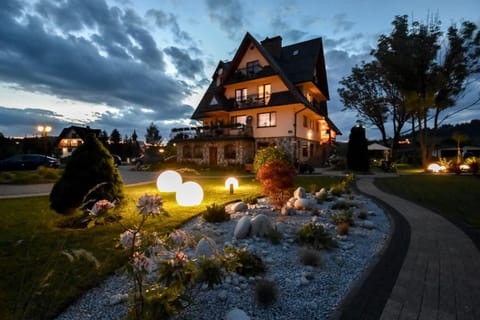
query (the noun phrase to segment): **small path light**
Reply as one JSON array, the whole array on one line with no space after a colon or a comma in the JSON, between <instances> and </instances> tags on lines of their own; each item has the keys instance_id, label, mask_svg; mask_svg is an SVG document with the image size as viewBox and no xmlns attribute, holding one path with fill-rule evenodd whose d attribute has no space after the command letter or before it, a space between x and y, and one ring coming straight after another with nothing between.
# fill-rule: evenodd
<instances>
[{"instance_id":1,"label":"small path light","mask_svg":"<svg viewBox=\"0 0 480 320\"><path fill-rule=\"evenodd\" d=\"M166 170L159 175L157 179L157 189L161 192L176 192L178 188L182 185L182 179L181 175L177 172L172 170Z\"/></svg>"},{"instance_id":2,"label":"small path light","mask_svg":"<svg viewBox=\"0 0 480 320\"><path fill-rule=\"evenodd\" d=\"M189 181L184 183L177 189L176 194L176 199L177 203L181 206L195 206L200 204L203 200L204 195L202 187L198 183Z\"/></svg>"},{"instance_id":3,"label":"small path light","mask_svg":"<svg viewBox=\"0 0 480 320\"><path fill-rule=\"evenodd\" d=\"M230 194L232 194L234 193L234 189L238 189L239 185L239 183L237 179L233 177L230 177L226 179L225 183L225 187L230 190Z\"/></svg>"}]
</instances>

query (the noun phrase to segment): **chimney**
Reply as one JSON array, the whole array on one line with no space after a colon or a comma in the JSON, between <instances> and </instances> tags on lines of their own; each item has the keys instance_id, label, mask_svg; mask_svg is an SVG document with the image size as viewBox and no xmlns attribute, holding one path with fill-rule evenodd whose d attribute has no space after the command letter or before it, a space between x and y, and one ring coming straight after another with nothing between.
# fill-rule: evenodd
<instances>
[{"instance_id":1,"label":"chimney","mask_svg":"<svg viewBox=\"0 0 480 320\"><path fill-rule=\"evenodd\" d=\"M272 38L265 38L265 40L261 41L262 46L276 59L279 59L281 56L282 43L282 39L280 35Z\"/></svg>"}]
</instances>

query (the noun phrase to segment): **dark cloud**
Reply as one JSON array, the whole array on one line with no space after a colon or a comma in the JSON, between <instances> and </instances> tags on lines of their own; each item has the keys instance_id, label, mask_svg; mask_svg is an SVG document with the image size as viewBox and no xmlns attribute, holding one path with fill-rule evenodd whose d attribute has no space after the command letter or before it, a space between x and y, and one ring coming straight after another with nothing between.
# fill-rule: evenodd
<instances>
[{"instance_id":1,"label":"dark cloud","mask_svg":"<svg viewBox=\"0 0 480 320\"><path fill-rule=\"evenodd\" d=\"M18 1L9 0L0 4L0 20L2 24L0 31L0 81L13 84L17 89L50 94L63 98L107 105L124 110L128 108L149 108L154 110L156 119L175 119L191 115L192 107L179 103L191 94L191 88L178 80L165 74L165 63L162 51L158 49L156 43L142 20L134 11L110 7L102 0L71 0L61 1L41 0L33 7L38 11L25 15ZM173 49L169 48L168 52L179 68L179 73L190 79L202 74L203 65L200 60L193 59L180 48ZM97 32L90 37L77 35L84 31L92 31ZM59 29L52 31L52 25Z\"/></svg>"},{"instance_id":2,"label":"dark cloud","mask_svg":"<svg viewBox=\"0 0 480 320\"><path fill-rule=\"evenodd\" d=\"M36 129L39 124L48 124L54 128L53 134L58 134L65 125L66 121L62 116L57 113L43 109L27 108L24 109L10 108L0 106L0 132L6 135L12 131L11 127L14 123L16 132L29 136L37 134Z\"/></svg>"},{"instance_id":3,"label":"dark cloud","mask_svg":"<svg viewBox=\"0 0 480 320\"><path fill-rule=\"evenodd\" d=\"M239 36L243 36L244 25L245 19L244 7L239 0L206 0L206 3L209 14L210 19L214 22L218 24L221 29L226 32L227 36L231 39L235 39ZM253 10L253 7L250 8Z\"/></svg>"},{"instance_id":4,"label":"dark cloud","mask_svg":"<svg viewBox=\"0 0 480 320\"><path fill-rule=\"evenodd\" d=\"M202 76L204 67L202 60L198 59L192 59L189 55L187 50L183 50L177 47L171 47L167 48L163 51L171 57L172 61L176 68L178 73L183 76L187 78L195 78L197 75Z\"/></svg>"},{"instance_id":5,"label":"dark cloud","mask_svg":"<svg viewBox=\"0 0 480 320\"><path fill-rule=\"evenodd\" d=\"M193 41L192 37L186 32L181 29L177 21L177 18L172 13L168 14L160 10L151 9L147 11L146 16L154 19L156 25L161 29L168 27L173 32L175 40L184 43L194 42Z\"/></svg>"},{"instance_id":6,"label":"dark cloud","mask_svg":"<svg viewBox=\"0 0 480 320\"><path fill-rule=\"evenodd\" d=\"M354 24L353 22L348 20L346 15L347 14L343 13L341 14L337 14L333 16L333 19L334 33L345 32L349 31L353 28Z\"/></svg>"}]
</instances>

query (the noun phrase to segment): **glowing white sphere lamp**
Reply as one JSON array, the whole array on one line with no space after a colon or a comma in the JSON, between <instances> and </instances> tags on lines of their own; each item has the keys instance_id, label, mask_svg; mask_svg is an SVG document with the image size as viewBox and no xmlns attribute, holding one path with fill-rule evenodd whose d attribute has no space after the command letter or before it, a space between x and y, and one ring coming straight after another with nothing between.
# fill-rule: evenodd
<instances>
[{"instance_id":1,"label":"glowing white sphere lamp","mask_svg":"<svg viewBox=\"0 0 480 320\"><path fill-rule=\"evenodd\" d=\"M179 187L180 187L182 183L182 179L181 175L177 172L172 170L166 170L159 175L157 179L157 189L161 192L176 192Z\"/></svg>"},{"instance_id":2,"label":"glowing white sphere lamp","mask_svg":"<svg viewBox=\"0 0 480 320\"><path fill-rule=\"evenodd\" d=\"M189 181L182 184L176 191L176 199L177 203L181 206L193 206L200 205L203 199L204 195L202 187L198 183Z\"/></svg>"}]
</instances>

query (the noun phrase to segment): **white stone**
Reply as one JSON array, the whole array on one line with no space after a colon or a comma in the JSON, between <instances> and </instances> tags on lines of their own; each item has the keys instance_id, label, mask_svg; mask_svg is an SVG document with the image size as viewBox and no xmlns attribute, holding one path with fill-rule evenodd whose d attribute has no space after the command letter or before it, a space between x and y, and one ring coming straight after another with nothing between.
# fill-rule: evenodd
<instances>
[{"instance_id":1,"label":"white stone","mask_svg":"<svg viewBox=\"0 0 480 320\"><path fill-rule=\"evenodd\" d=\"M225 290L221 290L218 294L218 299L222 301L225 301L227 298L227 291Z\"/></svg>"},{"instance_id":2,"label":"white stone","mask_svg":"<svg viewBox=\"0 0 480 320\"><path fill-rule=\"evenodd\" d=\"M250 318L243 310L236 308L234 308L227 313L225 317L225 320L250 320Z\"/></svg>"},{"instance_id":3,"label":"white stone","mask_svg":"<svg viewBox=\"0 0 480 320\"><path fill-rule=\"evenodd\" d=\"M269 218L265 215L264 214L260 214L255 217L251 220L251 223L250 236L254 236L263 237L267 236L273 229L272 223L271 223Z\"/></svg>"},{"instance_id":4,"label":"white stone","mask_svg":"<svg viewBox=\"0 0 480 320\"><path fill-rule=\"evenodd\" d=\"M249 235L251 227L251 221L249 217L245 216L238 221L236 226L234 230L234 237L237 239L241 239L245 238Z\"/></svg>"},{"instance_id":5,"label":"white stone","mask_svg":"<svg viewBox=\"0 0 480 320\"><path fill-rule=\"evenodd\" d=\"M294 205L295 209L300 210L306 210L310 208L311 206L311 201L305 198L300 198L296 200Z\"/></svg>"},{"instance_id":6,"label":"white stone","mask_svg":"<svg viewBox=\"0 0 480 320\"><path fill-rule=\"evenodd\" d=\"M231 210L234 212L244 212L248 210L248 205L242 201L234 203L231 206Z\"/></svg>"},{"instance_id":7,"label":"white stone","mask_svg":"<svg viewBox=\"0 0 480 320\"><path fill-rule=\"evenodd\" d=\"M359 223L360 225L360 227L367 229L375 229L375 224L371 221L364 221Z\"/></svg>"},{"instance_id":8,"label":"white stone","mask_svg":"<svg viewBox=\"0 0 480 320\"><path fill-rule=\"evenodd\" d=\"M109 301L109 305L115 305L128 301L128 294L116 294L111 296L110 295Z\"/></svg>"},{"instance_id":9,"label":"white stone","mask_svg":"<svg viewBox=\"0 0 480 320\"><path fill-rule=\"evenodd\" d=\"M207 257L214 255L214 251L216 247L216 242L212 239L208 237L203 237L198 243L196 247L195 254L196 257L198 258L202 256Z\"/></svg>"},{"instance_id":10,"label":"white stone","mask_svg":"<svg viewBox=\"0 0 480 320\"><path fill-rule=\"evenodd\" d=\"M302 187L298 187L294 192L293 196L297 199L307 198L306 197L306 192L304 188Z\"/></svg>"}]
</instances>

